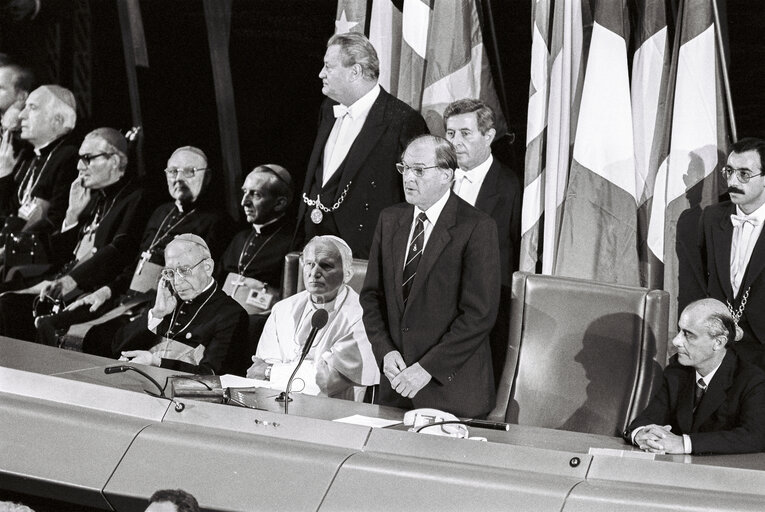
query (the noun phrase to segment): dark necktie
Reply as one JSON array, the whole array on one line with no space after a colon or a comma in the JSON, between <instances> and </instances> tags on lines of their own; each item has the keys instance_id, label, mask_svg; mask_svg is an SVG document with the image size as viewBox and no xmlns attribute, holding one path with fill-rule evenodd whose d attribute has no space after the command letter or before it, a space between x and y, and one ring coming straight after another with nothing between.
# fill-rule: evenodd
<instances>
[{"instance_id":1,"label":"dark necktie","mask_svg":"<svg viewBox=\"0 0 765 512\"><path fill-rule=\"evenodd\" d=\"M427 218L426 213L422 212L417 216L411 242L408 249L406 263L404 267L402 288L404 304L406 304L422 253L424 246L424 222Z\"/></svg>"},{"instance_id":2,"label":"dark necktie","mask_svg":"<svg viewBox=\"0 0 765 512\"><path fill-rule=\"evenodd\" d=\"M693 407L694 413L698 406L703 396L705 391L704 382L702 378L699 378L696 384L695 389Z\"/></svg>"}]
</instances>

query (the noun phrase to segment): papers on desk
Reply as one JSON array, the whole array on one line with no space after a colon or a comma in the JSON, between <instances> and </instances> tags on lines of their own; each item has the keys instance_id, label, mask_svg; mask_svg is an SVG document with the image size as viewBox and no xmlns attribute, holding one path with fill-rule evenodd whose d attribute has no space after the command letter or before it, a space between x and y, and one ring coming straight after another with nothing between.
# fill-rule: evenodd
<instances>
[{"instance_id":1,"label":"papers on desk","mask_svg":"<svg viewBox=\"0 0 765 512\"><path fill-rule=\"evenodd\" d=\"M603 448L594 448L590 447L587 454L594 455L604 455L623 458L633 458L650 460L654 460L656 454L637 450L622 450Z\"/></svg>"},{"instance_id":2,"label":"papers on desk","mask_svg":"<svg viewBox=\"0 0 765 512\"><path fill-rule=\"evenodd\" d=\"M375 428L383 428L401 423L401 420L388 420L380 418L370 417L357 414L350 416L333 420L333 421Z\"/></svg>"},{"instance_id":3,"label":"papers on desk","mask_svg":"<svg viewBox=\"0 0 765 512\"><path fill-rule=\"evenodd\" d=\"M228 374L220 376L221 388L242 388L263 387L277 390L284 391L290 376L298 363L290 363L288 364L277 364L272 367L271 380L250 379ZM306 394L315 396L319 394L320 390L315 381L315 371L312 361L305 361L296 375L292 385L292 392Z\"/></svg>"},{"instance_id":4,"label":"papers on desk","mask_svg":"<svg viewBox=\"0 0 765 512\"><path fill-rule=\"evenodd\" d=\"M250 379L233 375L228 374L220 376L221 388L243 388L262 387L271 388L271 382L264 380L254 379Z\"/></svg>"}]
</instances>

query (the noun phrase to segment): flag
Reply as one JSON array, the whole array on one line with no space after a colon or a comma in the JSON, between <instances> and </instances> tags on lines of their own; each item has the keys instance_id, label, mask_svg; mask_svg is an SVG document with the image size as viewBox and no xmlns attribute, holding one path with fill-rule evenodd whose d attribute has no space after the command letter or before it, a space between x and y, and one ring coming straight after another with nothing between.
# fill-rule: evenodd
<instances>
[{"instance_id":1,"label":"flag","mask_svg":"<svg viewBox=\"0 0 765 512\"><path fill-rule=\"evenodd\" d=\"M636 50L633 58L631 94L635 150L636 196L638 200L638 252L640 263L641 285L654 289L661 289L663 285L663 262L648 249L648 225L652 209L654 192L659 165L667 157L674 81L670 80L671 46L668 41L668 32L665 0L647 0L637 4L636 20L637 24L634 40Z\"/></svg>"},{"instance_id":2,"label":"flag","mask_svg":"<svg viewBox=\"0 0 765 512\"><path fill-rule=\"evenodd\" d=\"M335 33L340 34L350 32L358 32L364 34L366 29L367 5L367 0L338 0L337 12L335 24Z\"/></svg>"},{"instance_id":3,"label":"flag","mask_svg":"<svg viewBox=\"0 0 765 512\"><path fill-rule=\"evenodd\" d=\"M370 18L369 40L377 51L380 66L378 83L393 96L397 96L399 69L401 54L402 9L403 0L373 0Z\"/></svg>"},{"instance_id":4,"label":"flag","mask_svg":"<svg viewBox=\"0 0 765 512\"><path fill-rule=\"evenodd\" d=\"M522 214L520 270L552 274L560 228L561 208L568 179L570 159L571 127L576 123L582 52L582 15L580 2L572 0L537 0L534 6L534 17L531 76L524 194Z\"/></svg>"},{"instance_id":5,"label":"flag","mask_svg":"<svg viewBox=\"0 0 765 512\"><path fill-rule=\"evenodd\" d=\"M683 0L679 6L672 68L674 88L668 155L661 163L657 176L648 234L648 244L651 251L664 265L664 289L670 292L670 330L677 316L678 299L681 305L685 303L684 295L688 289L704 285L705 273L696 257L697 225L702 208L718 201L721 188L719 175L716 171L724 162L728 151L730 127L726 115L720 56L722 52L717 38L713 0Z\"/></svg>"},{"instance_id":6,"label":"flag","mask_svg":"<svg viewBox=\"0 0 765 512\"><path fill-rule=\"evenodd\" d=\"M466 98L476 98L481 100L492 108L497 115L496 128L498 138L508 131L494 86L486 50L484 44L475 0L453 0L448 2L434 2L431 13L426 54L424 85L420 110L431 133L441 136L445 133L442 114L447 105L456 100Z\"/></svg>"},{"instance_id":7,"label":"flag","mask_svg":"<svg viewBox=\"0 0 765 512\"><path fill-rule=\"evenodd\" d=\"M424 87L425 66L428 43L428 33L432 11L430 0L404 0L402 16L401 45L400 65L398 78L397 97L419 112L422 102L422 95Z\"/></svg>"}]
</instances>

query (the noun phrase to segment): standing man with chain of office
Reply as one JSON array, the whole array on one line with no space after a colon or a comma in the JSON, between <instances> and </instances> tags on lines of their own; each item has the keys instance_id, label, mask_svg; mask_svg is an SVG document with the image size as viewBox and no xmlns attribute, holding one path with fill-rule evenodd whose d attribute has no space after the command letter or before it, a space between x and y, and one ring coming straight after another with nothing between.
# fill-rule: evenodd
<instances>
[{"instance_id":1,"label":"standing man with chain of office","mask_svg":"<svg viewBox=\"0 0 765 512\"><path fill-rule=\"evenodd\" d=\"M321 107L319 128L309 162L298 217L299 224L296 237L299 247L316 235L335 235L346 241L357 258L368 258L374 227L381 210L402 200L401 188L395 170L395 164L408 141L415 136L427 132L425 122L417 112L382 89L378 84L379 62L375 49L366 37L357 33L335 34L328 42L323 66L319 75L323 83L322 92L327 98Z\"/></svg>"}]
</instances>

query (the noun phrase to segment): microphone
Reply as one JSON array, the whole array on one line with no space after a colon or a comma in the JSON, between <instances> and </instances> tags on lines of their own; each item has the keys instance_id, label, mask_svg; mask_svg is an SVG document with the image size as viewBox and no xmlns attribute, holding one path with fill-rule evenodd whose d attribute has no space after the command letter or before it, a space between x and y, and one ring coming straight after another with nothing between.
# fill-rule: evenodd
<instances>
[{"instance_id":1,"label":"microphone","mask_svg":"<svg viewBox=\"0 0 765 512\"><path fill-rule=\"evenodd\" d=\"M472 419L464 419L464 424L468 426L481 428L495 430L505 431L509 431L510 427L509 423L502 422L498 422L486 420Z\"/></svg>"},{"instance_id":2,"label":"microphone","mask_svg":"<svg viewBox=\"0 0 765 512\"><path fill-rule=\"evenodd\" d=\"M313 313L311 320L311 330L302 351L297 365L288 380L285 391L276 398L276 401L283 401L285 405L285 414L288 414L288 403L292 400L289 396L291 389L293 380L297 372L310 350L318 331L326 325L328 321L328 312L323 309L318 309Z\"/></svg>"},{"instance_id":3,"label":"microphone","mask_svg":"<svg viewBox=\"0 0 765 512\"><path fill-rule=\"evenodd\" d=\"M104 373L109 374L120 373L128 371L134 371L140 374L150 381L156 386L159 391L159 395L146 391L150 395L161 398L167 398L164 393L162 386L153 378L145 372L139 369L132 366L126 365L121 365L117 366L113 366L104 368Z\"/></svg>"},{"instance_id":4,"label":"microphone","mask_svg":"<svg viewBox=\"0 0 765 512\"><path fill-rule=\"evenodd\" d=\"M116 366L108 367L104 369L104 373L107 374L119 373L127 371L131 368L130 367L125 365L119 365L121 366Z\"/></svg>"}]
</instances>

